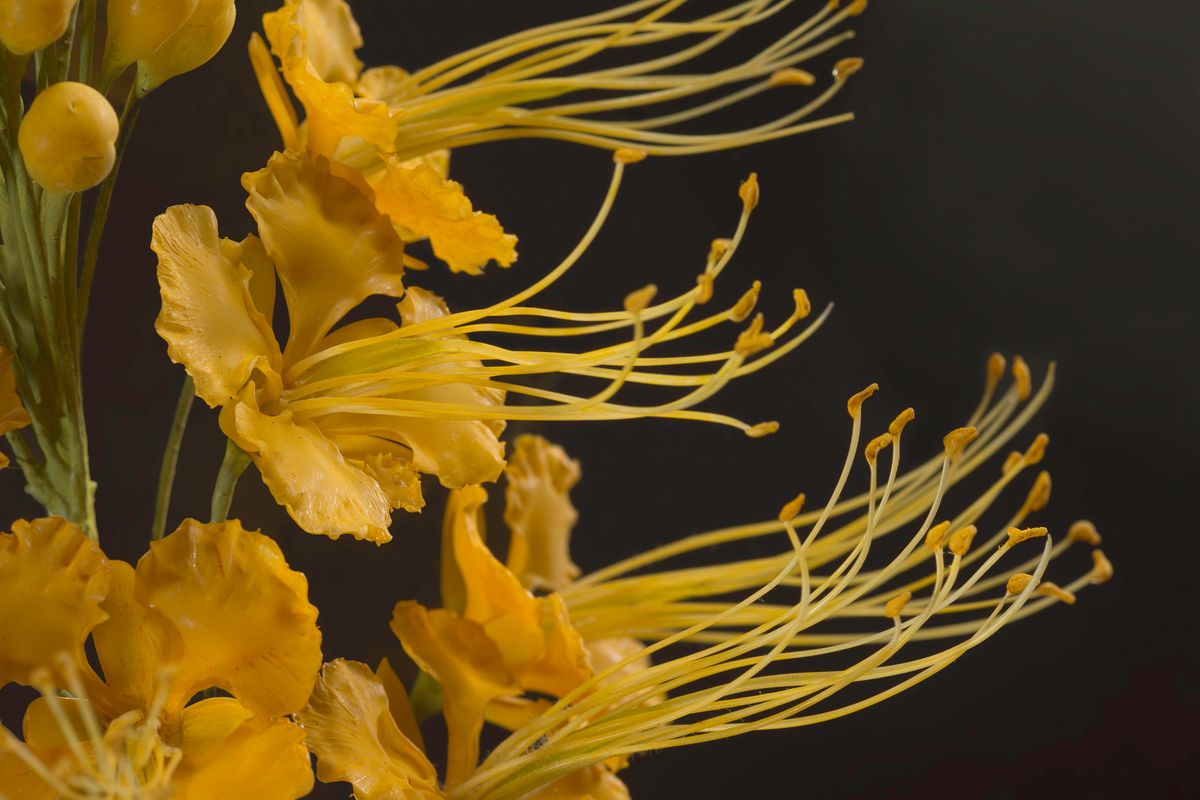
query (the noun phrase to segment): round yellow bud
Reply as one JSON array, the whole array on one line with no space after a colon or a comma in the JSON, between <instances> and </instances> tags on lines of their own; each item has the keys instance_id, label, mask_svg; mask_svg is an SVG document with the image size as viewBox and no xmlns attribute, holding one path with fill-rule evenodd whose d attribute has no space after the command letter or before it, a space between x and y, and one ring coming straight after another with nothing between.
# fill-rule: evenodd
<instances>
[{"instance_id":1,"label":"round yellow bud","mask_svg":"<svg viewBox=\"0 0 1200 800\"><path fill-rule=\"evenodd\" d=\"M152 54L139 61L138 78L139 90L143 95L153 90L170 78L186 73L204 64L218 52L227 40L233 28L236 15L234 0L200 0L194 12L177 32Z\"/></svg>"},{"instance_id":2,"label":"round yellow bud","mask_svg":"<svg viewBox=\"0 0 1200 800\"><path fill-rule=\"evenodd\" d=\"M104 70L106 74L123 68L152 54L177 32L196 10L199 0L109 0L107 7L107 37L104 55Z\"/></svg>"},{"instance_id":3,"label":"round yellow bud","mask_svg":"<svg viewBox=\"0 0 1200 800\"><path fill-rule=\"evenodd\" d=\"M75 82L61 82L50 86L36 97L21 122L18 139L19 148L30 176L47 191L61 193L83 191L100 183L111 172L116 156L115 145L120 125L114 109L104 96L90 86Z\"/></svg>"},{"instance_id":4,"label":"round yellow bud","mask_svg":"<svg viewBox=\"0 0 1200 800\"><path fill-rule=\"evenodd\" d=\"M0 40L7 49L16 54L23 55L43 48L63 35L69 23L76 0L0 0Z\"/></svg>"}]
</instances>

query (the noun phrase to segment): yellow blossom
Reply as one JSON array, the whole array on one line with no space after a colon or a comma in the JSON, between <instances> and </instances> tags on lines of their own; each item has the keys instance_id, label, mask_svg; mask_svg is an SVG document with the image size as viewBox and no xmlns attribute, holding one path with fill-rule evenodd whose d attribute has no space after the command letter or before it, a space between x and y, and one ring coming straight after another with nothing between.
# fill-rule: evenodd
<instances>
[{"instance_id":1,"label":"yellow blossom","mask_svg":"<svg viewBox=\"0 0 1200 800\"><path fill-rule=\"evenodd\" d=\"M31 420L21 401L16 389L16 376L13 366L13 354L5 348L0 347L0 436L30 425ZM7 455L0 453L0 470L10 463Z\"/></svg>"},{"instance_id":2,"label":"yellow blossom","mask_svg":"<svg viewBox=\"0 0 1200 800\"><path fill-rule=\"evenodd\" d=\"M596 219L567 258L525 289L489 307L452 313L436 295L404 284L406 259L402 242L386 218L351 182L330 172L327 160L284 152L244 180L259 233L238 243L220 239L212 211L198 206L174 206L156 220L153 234L163 306L156 326L173 360L183 364L195 381L197 395L221 411L221 428L254 460L273 494L305 530L335 537L345 533L377 542L387 541L391 509L419 510L423 504L419 474L435 474L444 486L455 488L496 480L505 464L500 434L507 420L606 420L652 416L726 423L756 437L776 429L692 409L734 378L754 372L793 350L817 328L825 314L797 334L791 329L810 312L806 294L795 291L795 313L768 331L759 315L748 324L756 345L700 355L646 357L645 351L724 323L746 321L759 291L757 282L736 305L689 322L688 318L731 259L746 229L750 208L745 202L734 237L713 247L703 271L708 281L667 300L651 304L653 289L630 293L621 312L571 313L526 304L569 271L594 239L614 201L626 165L619 161ZM627 330L625 341L578 352L506 348L470 338L479 333L557 340ZM523 381L554 372L602 381L600 389L589 396L542 390ZM374 294L403 298L397 307L399 322L378 317L337 325L364 300ZM617 402L614 397L628 383L678 390L678 397L646 407ZM288 310L289 336L281 347L271 330L277 277ZM509 395L524 395L535 403L508 403ZM663 368L694 366L706 371L684 373ZM505 320L525 316L525 325Z\"/></svg>"},{"instance_id":3,"label":"yellow blossom","mask_svg":"<svg viewBox=\"0 0 1200 800\"><path fill-rule=\"evenodd\" d=\"M76 526L56 518L14 523L12 534L0 534L0 685L18 681L42 693L25 711L22 740L0 728L0 794L16 798L130 798L134 800L207 800L213 797L291 800L309 793L313 780L300 728L286 718L306 703L320 665L320 635L303 576L289 569L274 541L235 522L206 525L187 519L176 532L155 543L135 567L109 559ZM222 688L232 696L189 701L211 687ZM90 666L84 649L90 637L103 677Z\"/></svg>"},{"instance_id":4,"label":"yellow blossom","mask_svg":"<svg viewBox=\"0 0 1200 800\"><path fill-rule=\"evenodd\" d=\"M361 33L345 0L285 0L283 7L264 16L263 25L271 50L256 34L249 48L258 80L287 150L306 150L332 159L340 173L351 172L408 240L429 237L435 254L456 271L477 274L490 259L506 267L516 258L515 237L505 233L494 216L475 211L459 184L446 178L450 148L518 138L556 139L627 153L669 155L701 153L794 135L851 119L847 113L810 122L809 118L838 93L853 70L844 65L827 88L792 112L760 125L721 134L676 133L677 126L701 119L767 91L783 87L812 85L816 79L796 66L835 47L854 33L827 35L845 19L863 12L866 2L828 3L808 20L791 27L758 54L724 69L698 74L681 68L747 28L779 20L791 0L753 0L693 19L672 18L682 0L644 0L599 13L534 28L475 47L411 73L392 65L364 69L355 51L364 44ZM606 52L664 45L674 48L642 61L589 69L589 62ZM284 87L285 80L305 111L302 125ZM599 97L569 102L569 95L595 91ZM610 112L637 112L634 119L614 120ZM716 91L720 96L702 102L696 98ZM664 110L681 101L688 103L683 109Z\"/></svg>"}]
</instances>

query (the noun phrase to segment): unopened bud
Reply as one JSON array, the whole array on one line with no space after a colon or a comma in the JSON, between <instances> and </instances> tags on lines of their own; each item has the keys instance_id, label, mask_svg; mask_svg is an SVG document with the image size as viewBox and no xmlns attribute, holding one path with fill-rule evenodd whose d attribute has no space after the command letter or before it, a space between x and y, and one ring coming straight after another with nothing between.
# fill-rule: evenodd
<instances>
[{"instance_id":1,"label":"unopened bud","mask_svg":"<svg viewBox=\"0 0 1200 800\"><path fill-rule=\"evenodd\" d=\"M150 56L179 31L197 9L200 0L159 0L151 3L146 0L107 0L107 37L104 53L104 70L107 74Z\"/></svg>"},{"instance_id":2,"label":"unopened bud","mask_svg":"<svg viewBox=\"0 0 1200 800\"><path fill-rule=\"evenodd\" d=\"M110 172L116 160L115 144L119 130L118 118L110 103L96 90L85 84L74 82L60 82L50 86L37 95L21 122L18 137L19 148L30 176L47 191L58 193L80 192L99 184Z\"/></svg>"},{"instance_id":3,"label":"unopened bud","mask_svg":"<svg viewBox=\"0 0 1200 800\"><path fill-rule=\"evenodd\" d=\"M41 49L60 38L66 31L77 0L0 0L0 41L8 50L17 55L25 55Z\"/></svg>"},{"instance_id":4,"label":"unopened bud","mask_svg":"<svg viewBox=\"0 0 1200 800\"><path fill-rule=\"evenodd\" d=\"M194 11L177 31L152 53L138 60L138 91L144 96L171 78L187 73L201 66L211 59L224 45L233 29L236 13L234 0L199 0Z\"/></svg>"}]
</instances>

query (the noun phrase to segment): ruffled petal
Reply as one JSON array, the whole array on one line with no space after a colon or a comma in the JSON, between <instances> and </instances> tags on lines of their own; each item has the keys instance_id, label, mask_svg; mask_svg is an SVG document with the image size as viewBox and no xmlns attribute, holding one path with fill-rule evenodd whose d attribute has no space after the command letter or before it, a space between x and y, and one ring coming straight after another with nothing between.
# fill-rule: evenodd
<instances>
[{"instance_id":1,"label":"ruffled petal","mask_svg":"<svg viewBox=\"0 0 1200 800\"><path fill-rule=\"evenodd\" d=\"M303 0L299 3L304 53L322 80L337 81L353 85L357 82L363 65L354 52L364 44L360 29L353 16L350 6L343 0Z\"/></svg>"},{"instance_id":2,"label":"ruffled petal","mask_svg":"<svg viewBox=\"0 0 1200 800\"><path fill-rule=\"evenodd\" d=\"M208 207L185 205L171 207L154 221L151 247L158 256L158 277L163 305L154 327L168 345L168 354L174 362L182 364L195 381L197 394L212 407L237 396L256 370L277 372L280 365L279 348L267 319L256 309L250 292L251 272L239 263L239 246L221 241L218 235L216 217Z\"/></svg>"},{"instance_id":3,"label":"ruffled petal","mask_svg":"<svg viewBox=\"0 0 1200 800\"><path fill-rule=\"evenodd\" d=\"M475 210L458 182L446 178L444 173L425 162L414 165L388 157L384 159L384 170L369 180L375 192L375 205L404 231L409 240L428 238L436 256L446 262L452 271L478 275L490 260L505 268L516 260L517 236L506 233L495 216Z\"/></svg>"},{"instance_id":4,"label":"ruffled petal","mask_svg":"<svg viewBox=\"0 0 1200 800\"><path fill-rule=\"evenodd\" d=\"M16 376L13 367L13 357L11 352L0 346L0 435L5 434L29 425L31 421L16 391ZM8 456L0 452L0 468L7 466L9 462Z\"/></svg>"},{"instance_id":5,"label":"ruffled petal","mask_svg":"<svg viewBox=\"0 0 1200 800\"><path fill-rule=\"evenodd\" d=\"M425 750L423 738L406 689L387 658L383 658L375 672L387 695L389 711L401 733L421 751Z\"/></svg>"},{"instance_id":6,"label":"ruffled petal","mask_svg":"<svg viewBox=\"0 0 1200 800\"><path fill-rule=\"evenodd\" d=\"M92 630L106 618L101 606L109 588L110 564L96 543L85 536L78 527L59 518L44 518L29 522L22 520L13 523L13 533L0 534L0 687L13 681L30 685L30 673L39 668L53 669L55 655L64 652L73 657L82 672L90 673L84 653L84 643Z\"/></svg>"},{"instance_id":7,"label":"ruffled petal","mask_svg":"<svg viewBox=\"0 0 1200 800\"><path fill-rule=\"evenodd\" d=\"M289 312L290 334L285 350L287 364L307 355L347 312L375 293L399 297L403 292L403 244L387 220L354 184L330 174L327 162L319 163L306 156L290 153L276 153L263 170L245 175L242 180L249 194L247 206L258 223L260 237L278 272Z\"/></svg>"},{"instance_id":8,"label":"ruffled petal","mask_svg":"<svg viewBox=\"0 0 1200 800\"><path fill-rule=\"evenodd\" d=\"M580 466L560 447L539 436L525 434L516 438L513 452L505 470L507 481L504 518L511 534L507 565L525 587L559 591L580 575L580 568L571 560L569 548L571 532L579 516L570 499L569 492L580 479Z\"/></svg>"},{"instance_id":9,"label":"ruffled petal","mask_svg":"<svg viewBox=\"0 0 1200 800\"><path fill-rule=\"evenodd\" d=\"M390 506L412 512L419 512L425 505L421 487L420 476L412 461L412 453L408 448L377 436L355 435L331 436L333 442L346 460L376 481L386 496Z\"/></svg>"},{"instance_id":10,"label":"ruffled petal","mask_svg":"<svg viewBox=\"0 0 1200 800\"><path fill-rule=\"evenodd\" d=\"M307 796L313 787L314 780L302 729L288 720L268 720L257 717L233 698L211 698L187 707L182 712L178 745L184 754L172 781L175 800L294 800Z\"/></svg>"},{"instance_id":11,"label":"ruffled petal","mask_svg":"<svg viewBox=\"0 0 1200 800\"><path fill-rule=\"evenodd\" d=\"M347 461L332 442L313 424L295 421L288 410L276 415L263 414L257 409L252 393L246 392L242 401L223 410L220 420L223 431L249 454L274 497L305 531L335 538L347 534L381 544L390 541L389 527L391 506L387 495L376 479Z\"/></svg>"},{"instance_id":12,"label":"ruffled petal","mask_svg":"<svg viewBox=\"0 0 1200 800\"><path fill-rule=\"evenodd\" d=\"M0 746L0 796L10 798L19 798L23 800L56 800L58 793L47 783L23 760L10 748ZM35 750L34 755L44 762L54 763L54 758L49 754L40 753Z\"/></svg>"},{"instance_id":13,"label":"ruffled petal","mask_svg":"<svg viewBox=\"0 0 1200 800\"><path fill-rule=\"evenodd\" d=\"M409 656L441 685L444 699L443 710L449 733L449 749L446 782L448 788L462 781L474 770L478 762L479 740L487 705L495 699L521 693L521 687L510 673L496 644L479 624L446 610L429 610L412 601L402 601L395 607L391 626Z\"/></svg>"},{"instance_id":14,"label":"ruffled petal","mask_svg":"<svg viewBox=\"0 0 1200 800\"><path fill-rule=\"evenodd\" d=\"M151 545L136 567L136 594L138 601L157 611L178 629L182 647L167 704L168 715L183 706L197 691L214 686L227 690L249 709L263 716L278 716L298 711L306 701L321 664L321 635L316 625L317 611L308 601L306 577L289 568L276 542L257 531L245 531L237 521L207 524L187 519L174 533Z\"/></svg>"},{"instance_id":15,"label":"ruffled petal","mask_svg":"<svg viewBox=\"0 0 1200 800\"><path fill-rule=\"evenodd\" d=\"M636 656L644 649L643 643L633 637L620 636L587 642L586 647L592 667L597 675L631 657ZM650 667L652 663L649 655L642 654L604 679L601 684L614 683L626 678L634 676ZM642 705L655 705L666 699L666 693L649 696Z\"/></svg>"},{"instance_id":16,"label":"ruffled petal","mask_svg":"<svg viewBox=\"0 0 1200 800\"><path fill-rule=\"evenodd\" d=\"M389 697L384 685L365 664L338 659L325 665L305 709L296 716L307 735L307 745L317 757L317 775L322 782L348 781L353 785L357 800L411 800L441 798L435 769L417 746L401 732L389 708Z\"/></svg>"}]
</instances>

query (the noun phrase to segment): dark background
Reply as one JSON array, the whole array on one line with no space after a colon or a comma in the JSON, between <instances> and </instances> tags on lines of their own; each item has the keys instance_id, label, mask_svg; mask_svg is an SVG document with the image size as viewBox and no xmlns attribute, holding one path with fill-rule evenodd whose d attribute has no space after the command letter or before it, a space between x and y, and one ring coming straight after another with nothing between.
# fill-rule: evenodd
<instances>
[{"instance_id":1,"label":"dark background","mask_svg":"<svg viewBox=\"0 0 1200 800\"><path fill-rule=\"evenodd\" d=\"M792 286L805 286L818 308L836 300L833 318L809 343L777 366L725 391L708 408L786 423L778 435L757 442L716 427L648 422L529 427L562 442L584 464L574 554L585 570L689 532L768 517L799 488L816 497L833 485L846 437L844 398L872 380L882 384L875 425L909 403L917 407L916 448L926 454L972 409L990 351L1022 352L1039 375L1052 358L1060 362L1060 386L1035 426L1050 433L1055 498L1041 519L1058 531L1081 515L1096 521L1118 574L1111 584L1006 630L930 682L866 712L822 726L655 754L622 773L636 797L722 798L754 795L1031 797L1196 795L1200 666L1195 642L1196 494L1196 201L1200 6L1181 2L1140 5L1114 0L907 0L875 3L855 25L860 37L812 67L825 73L836 56L862 55L867 67L832 106L859 115L853 124L729 153L687 159L654 159L631 169L611 224L573 276L547 295L547 304L589 310L616 306L627 292L652 280L675 293L691 285L711 238L732 231L738 180L757 169L764 198L719 296L731 302L751 278L762 278L768 320L788 314ZM173 81L146 103L123 169L101 264L86 345L86 379L101 531L108 553L133 560L144 550L160 453L182 374L151 328L159 302L148 243L151 218L173 202L214 206L225 235L238 238L250 229L237 176L264 163L278 139L251 76L243 45L270 2L239 2L239 24L227 48L204 69ZM308 572L324 628L326 657L403 658L386 625L396 599L436 597L435 560L443 492L427 481L425 515L396 515L395 542L383 548L301 534L273 504L252 470L243 480L232 513L277 535L293 566ZM415 278L462 308L510 293L558 262L586 226L607 182L606 154L563 144L518 142L456 152L452 170L475 202L523 238L514 269L473 279L432 272ZM564 15L563 3L356 2L367 41L364 61L417 67L471 45ZM212 413L198 406L186 437L171 519L205 515L223 444ZM10 471L2 486L8 517L37 513ZM746 114L781 114L802 90L789 90L747 110ZM723 52L744 58L763 40L752 35ZM818 4L806 0L784 17L795 22ZM570 3L580 13L607 3Z\"/></svg>"}]
</instances>

